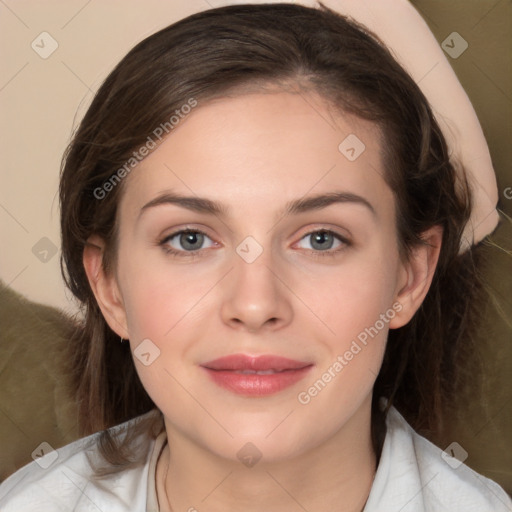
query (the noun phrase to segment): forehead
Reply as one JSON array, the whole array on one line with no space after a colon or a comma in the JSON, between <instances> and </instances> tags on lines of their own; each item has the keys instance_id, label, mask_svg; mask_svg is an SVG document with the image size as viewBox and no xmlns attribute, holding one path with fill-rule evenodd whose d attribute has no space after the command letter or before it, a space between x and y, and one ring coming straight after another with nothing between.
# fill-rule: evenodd
<instances>
[{"instance_id":1,"label":"forehead","mask_svg":"<svg viewBox=\"0 0 512 512\"><path fill-rule=\"evenodd\" d=\"M384 192L392 200L383 177L380 131L376 125L353 116L337 114L332 107L320 97L311 93L268 92L246 94L220 98L199 105L183 118L155 151L138 164L127 180L124 202L135 211L162 191L171 190L186 194L213 198L228 205L250 206L267 209L277 207L276 200L282 203L309 194L341 189L375 198Z\"/></svg>"}]
</instances>

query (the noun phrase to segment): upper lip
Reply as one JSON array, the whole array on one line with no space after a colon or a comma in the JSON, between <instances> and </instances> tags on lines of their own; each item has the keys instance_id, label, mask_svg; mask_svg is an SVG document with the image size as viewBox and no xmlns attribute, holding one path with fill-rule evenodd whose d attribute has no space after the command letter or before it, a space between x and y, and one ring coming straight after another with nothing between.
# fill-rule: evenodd
<instances>
[{"instance_id":1,"label":"upper lip","mask_svg":"<svg viewBox=\"0 0 512 512\"><path fill-rule=\"evenodd\" d=\"M252 370L256 371L273 370L278 371L298 369L310 366L312 363L294 360L275 355L257 355L234 354L221 357L200 365L206 368L216 370L228 370L235 371Z\"/></svg>"}]
</instances>

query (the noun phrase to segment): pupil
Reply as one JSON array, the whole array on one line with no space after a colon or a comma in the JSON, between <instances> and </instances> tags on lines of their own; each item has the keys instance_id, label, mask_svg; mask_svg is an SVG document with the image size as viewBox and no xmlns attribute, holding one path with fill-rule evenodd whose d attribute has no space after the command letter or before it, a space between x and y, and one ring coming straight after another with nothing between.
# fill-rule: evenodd
<instances>
[{"instance_id":1,"label":"pupil","mask_svg":"<svg viewBox=\"0 0 512 512\"><path fill-rule=\"evenodd\" d=\"M202 244L202 234L198 233L185 233L181 235L181 239L180 241L183 247L186 249L194 250L200 248ZM198 247L193 246L197 245Z\"/></svg>"},{"instance_id":2,"label":"pupil","mask_svg":"<svg viewBox=\"0 0 512 512\"><path fill-rule=\"evenodd\" d=\"M323 231L322 231L313 235L313 240L312 244L313 248L322 249L328 249L332 247L332 242L333 242L331 234ZM318 244L317 248L314 244Z\"/></svg>"}]
</instances>

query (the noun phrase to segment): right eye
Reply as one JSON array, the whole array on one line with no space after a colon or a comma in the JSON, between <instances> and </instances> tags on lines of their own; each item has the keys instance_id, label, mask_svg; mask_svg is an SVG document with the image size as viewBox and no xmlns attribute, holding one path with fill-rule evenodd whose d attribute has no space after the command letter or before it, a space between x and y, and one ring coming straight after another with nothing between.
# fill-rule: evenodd
<instances>
[{"instance_id":1,"label":"right eye","mask_svg":"<svg viewBox=\"0 0 512 512\"><path fill-rule=\"evenodd\" d=\"M183 256L184 257L196 255L196 253L205 248L212 247L215 243L202 231L195 229L186 229L177 231L165 237L165 238L159 242L166 252L179 256ZM210 240L211 244L206 247L202 247L206 239Z\"/></svg>"}]
</instances>

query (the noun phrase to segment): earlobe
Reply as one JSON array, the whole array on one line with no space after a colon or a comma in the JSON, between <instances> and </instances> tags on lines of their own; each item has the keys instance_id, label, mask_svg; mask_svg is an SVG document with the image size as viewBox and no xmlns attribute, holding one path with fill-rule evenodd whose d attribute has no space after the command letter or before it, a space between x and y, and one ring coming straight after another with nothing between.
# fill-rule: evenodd
<instances>
[{"instance_id":1,"label":"earlobe","mask_svg":"<svg viewBox=\"0 0 512 512\"><path fill-rule=\"evenodd\" d=\"M437 264L441 248L443 230L441 226L434 226L423 234L422 238L426 243L414 248L408 262L402 266L401 271L402 278L399 285L397 295L395 300L400 303L402 307L399 313L390 322L390 328L393 329L401 327L409 322L421 305L427 294L430 288Z\"/></svg>"},{"instance_id":2,"label":"earlobe","mask_svg":"<svg viewBox=\"0 0 512 512\"><path fill-rule=\"evenodd\" d=\"M89 283L104 317L112 330L117 333L120 337L128 339L129 337L127 326L126 315L120 291L114 275L106 275L104 271L103 260L105 243L100 237L93 235L88 239L83 252L83 265L88 278Z\"/></svg>"}]
</instances>

